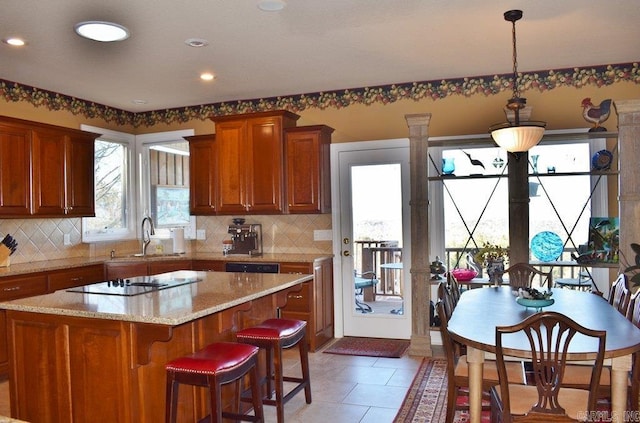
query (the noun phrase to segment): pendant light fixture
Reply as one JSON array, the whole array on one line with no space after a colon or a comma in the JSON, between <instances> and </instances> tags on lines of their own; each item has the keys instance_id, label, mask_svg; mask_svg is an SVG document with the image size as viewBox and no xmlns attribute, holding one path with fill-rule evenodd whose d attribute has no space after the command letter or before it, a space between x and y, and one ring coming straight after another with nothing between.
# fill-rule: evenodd
<instances>
[{"instance_id":1,"label":"pendant light fixture","mask_svg":"<svg viewBox=\"0 0 640 423\"><path fill-rule=\"evenodd\" d=\"M519 86L519 78L517 66L516 32L515 23L522 18L523 14L522 10L511 10L504 13L504 19L512 23L513 66L513 96L507 103L506 108L513 112L514 116L513 120L491 126L490 129L491 135L496 144L507 151L513 153L518 153L527 151L539 143L543 136L546 123L537 121L520 121L520 112L526 105L526 99L520 97Z\"/></svg>"}]
</instances>

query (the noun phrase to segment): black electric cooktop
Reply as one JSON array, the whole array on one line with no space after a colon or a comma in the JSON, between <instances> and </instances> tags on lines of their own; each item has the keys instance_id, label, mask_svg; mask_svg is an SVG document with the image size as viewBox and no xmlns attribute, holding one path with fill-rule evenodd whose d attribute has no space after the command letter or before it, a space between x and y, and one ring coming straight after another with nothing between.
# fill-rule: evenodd
<instances>
[{"instance_id":1,"label":"black electric cooktop","mask_svg":"<svg viewBox=\"0 0 640 423\"><path fill-rule=\"evenodd\" d=\"M88 294L126 296L133 296L171 288L197 282L202 280L200 272L188 271L179 271L170 273L148 276L142 276L126 278L120 278L88 285L76 287L67 290L67 292L72 292Z\"/></svg>"}]
</instances>

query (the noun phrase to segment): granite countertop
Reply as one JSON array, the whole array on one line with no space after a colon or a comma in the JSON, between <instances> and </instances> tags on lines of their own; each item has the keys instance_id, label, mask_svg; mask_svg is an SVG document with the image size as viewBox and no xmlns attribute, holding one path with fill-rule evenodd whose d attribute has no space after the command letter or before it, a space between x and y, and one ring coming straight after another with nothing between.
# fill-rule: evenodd
<instances>
[{"instance_id":1,"label":"granite countertop","mask_svg":"<svg viewBox=\"0 0 640 423\"><path fill-rule=\"evenodd\" d=\"M133 296L104 295L73 292L62 290L49 294L4 302L0 302L0 309L12 310L80 317L169 325L176 326L282 290L313 279L313 275L210 272L179 271L165 274L177 277L196 276L200 281Z\"/></svg>"},{"instance_id":2,"label":"granite countertop","mask_svg":"<svg viewBox=\"0 0 640 423\"><path fill-rule=\"evenodd\" d=\"M224 255L221 253L186 253L188 254L166 255L149 255L145 257L139 257L132 255L127 255L117 256L112 259L108 256L94 257L81 257L51 260L47 260L24 263L13 264L7 267L0 268L0 277L57 270L62 270L87 265L114 262L168 261L175 260L219 260L233 262L312 262L318 259L334 257L332 254L277 254L269 253L258 256L238 255Z\"/></svg>"}]
</instances>

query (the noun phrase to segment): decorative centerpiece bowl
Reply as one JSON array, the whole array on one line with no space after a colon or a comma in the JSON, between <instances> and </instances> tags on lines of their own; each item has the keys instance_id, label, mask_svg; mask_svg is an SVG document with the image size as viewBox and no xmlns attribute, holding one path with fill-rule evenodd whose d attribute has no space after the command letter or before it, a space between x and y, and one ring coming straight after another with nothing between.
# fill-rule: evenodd
<instances>
[{"instance_id":1,"label":"decorative centerpiece bowl","mask_svg":"<svg viewBox=\"0 0 640 423\"><path fill-rule=\"evenodd\" d=\"M527 308L533 308L539 312L544 307L554 304L554 299L551 298L552 294L552 291L539 291L534 288L519 288L516 301L519 304Z\"/></svg>"},{"instance_id":2,"label":"decorative centerpiece bowl","mask_svg":"<svg viewBox=\"0 0 640 423\"><path fill-rule=\"evenodd\" d=\"M455 269L454 269L450 272L455 278L458 281L466 282L471 280L477 276L477 272L476 271L472 269L457 268Z\"/></svg>"}]
</instances>

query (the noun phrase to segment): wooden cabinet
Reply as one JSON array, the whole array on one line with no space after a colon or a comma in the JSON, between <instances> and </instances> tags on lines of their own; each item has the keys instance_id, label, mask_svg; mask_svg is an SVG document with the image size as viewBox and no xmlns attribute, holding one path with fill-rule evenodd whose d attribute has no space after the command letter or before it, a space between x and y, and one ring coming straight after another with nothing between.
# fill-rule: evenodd
<instances>
[{"instance_id":1,"label":"wooden cabinet","mask_svg":"<svg viewBox=\"0 0 640 423\"><path fill-rule=\"evenodd\" d=\"M185 137L189 143L190 154L189 158L190 174L190 212L194 215L210 215L216 213L217 191L217 183L218 179L217 170L217 161L215 135L203 135L199 136Z\"/></svg>"},{"instance_id":2,"label":"wooden cabinet","mask_svg":"<svg viewBox=\"0 0 640 423\"><path fill-rule=\"evenodd\" d=\"M0 120L0 217L13 216L28 216L31 211L31 189L30 178L31 172L30 168L31 158L31 133L28 128L16 125L6 124Z\"/></svg>"},{"instance_id":3,"label":"wooden cabinet","mask_svg":"<svg viewBox=\"0 0 640 423\"><path fill-rule=\"evenodd\" d=\"M89 135L82 132L69 129L44 127L33 129L33 214L40 216L95 216L94 203L94 141L95 135Z\"/></svg>"},{"instance_id":4,"label":"wooden cabinet","mask_svg":"<svg viewBox=\"0 0 640 423\"><path fill-rule=\"evenodd\" d=\"M288 213L329 213L331 209L330 164L330 148L332 128L324 125L289 128L285 130L285 153L286 175L287 209Z\"/></svg>"},{"instance_id":5,"label":"wooden cabinet","mask_svg":"<svg viewBox=\"0 0 640 423\"><path fill-rule=\"evenodd\" d=\"M216 271L225 272L225 261L219 260L193 260L192 265L192 270L197 271Z\"/></svg>"},{"instance_id":6,"label":"wooden cabinet","mask_svg":"<svg viewBox=\"0 0 640 423\"><path fill-rule=\"evenodd\" d=\"M218 173L217 214L275 214L283 212L284 156L283 130L294 126L299 116L285 111L279 111L212 118L216 125L216 134Z\"/></svg>"},{"instance_id":7,"label":"wooden cabinet","mask_svg":"<svg viewBox=\"0 0 640 423\"><path fill-rule=\"evenodd\" d=\"M91 265L56 271L49 272L47 276L48 278L48 291L53 292L59 290L85 285L102 281L105 279L104 274L104 265L100 263L100 264Z\"/></svg>"},{"instance_id":8,"label":"wooden cabinet","mask_svg":"<svg viewBox=\"0 0 640 423\"><path fill-rule=\"evenodd\" d=\"M47 293L47 276L43 273L0 278L0 301L7 301L32 296L39 295ZM0 378L6 376L9 370L8 355L6 317L6 310L0 310Z\"/></svg>"},{"instance_id":9,"label":"wooden cabinet","mask_svg":"<svg viewBox=\"0 0 640 423\"><path fill-rule=\"evenodd\" d=\"M310 350L314 351L334 337L333 285L332 264L331 258L317 260L312 263L280 263L280 273L291 273L314 274L314 280L302 284L302 289L298 291L292 291L287 294L287 301L285 307L281 309L281 317L304 320L307 322L307 334Z\"/></svg>"},{"instance_id":10,"label":"wooden cabinet","mask_svg":"<svg viewBox=\"0 0 640 423\"><path fill-rule=\"evenodd\" d=\"M168 260L164 261L151 261L129 262L111 262L105 263L105 278L109 280L139 276L151 275L170 272L180 270L191 270L192 266L191 260Z\"/></svg>"},{"instance_id":11,"label":"wooden cabinet","mask_svg":"<svg viewBox=\"0 0 640 423\"><path fill-rule=\"evenodd\" d=\"M0 117L0 185L2 189L0 196L0 215L4 217L22 217L26 216L49 217L74 216L94 216L94 140L99 135L77 130L4 117Z\"/></svg>"}]
</instances>

